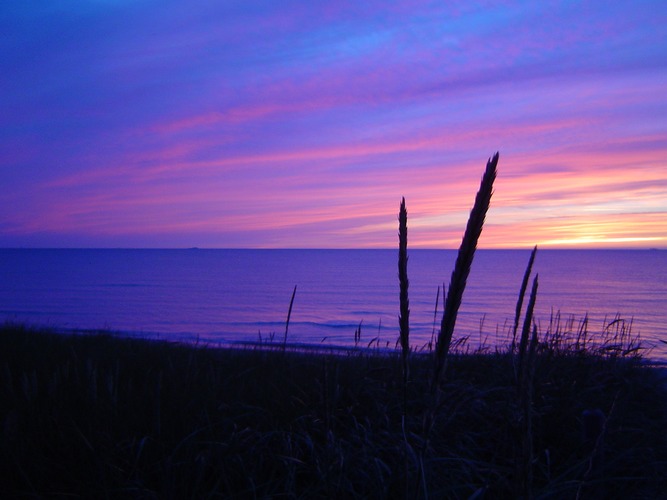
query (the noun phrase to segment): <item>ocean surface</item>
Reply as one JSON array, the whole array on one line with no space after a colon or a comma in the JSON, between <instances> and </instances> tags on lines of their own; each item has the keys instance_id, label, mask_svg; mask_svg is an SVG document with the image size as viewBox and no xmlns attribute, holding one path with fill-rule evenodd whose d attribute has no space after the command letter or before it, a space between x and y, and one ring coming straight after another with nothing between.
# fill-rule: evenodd
<instances>
[{"instance_id":1,"label":"ocean surface","mask_svg":"<svg viewBox=\"0 0 667 500\"><path fill-rule=\"evenodd\" d=\"M398 337L398 308L397 250L203 250L0 249L0 321L52 327L58 329L105 330L160 339L217 344L264 341L282 342L292 290L297 287L288 333L288 342L326 346L355 346L355 330L362 328L358 345L393 349ZM553 315L559 312L563 323L574 318L573 329L588 314L590 334L598 335L619 314L634 335L639 334L646 345L653 348L648 357L667 362L667 357L667 311L667 250L538 250L533 270L539 277L536 316L541 331L546 331ZM465 339L465 345L494 347L507 344L523 274L531 252L527 250L478 250L456 324L455 339ZM457 254L456 250L413 250L409 252L411 343L416 350L424 347L438 329L434 322L436 299L439 295L437 324L442 314L442 284L448 284Z\"/></svg>"}]
</instances>

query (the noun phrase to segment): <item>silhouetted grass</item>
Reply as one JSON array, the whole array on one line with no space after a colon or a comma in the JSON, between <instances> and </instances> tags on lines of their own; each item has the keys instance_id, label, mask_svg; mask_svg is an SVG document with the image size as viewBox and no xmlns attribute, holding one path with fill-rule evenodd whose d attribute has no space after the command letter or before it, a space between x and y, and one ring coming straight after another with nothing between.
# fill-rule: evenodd
<instances>
[{"instance_id":1,"label":"silhouetted grass","mask_svg":"<svg viewBox=\"0 0 667 500\"><path fill-rule=\"evenodd\" d=\"M510 348L494 354L450 354L448 372L434 425L427 444L416 431L429 408L431 356L413 354L407 416L402 416L402 362L399 350L384 355L363 350L345 355L283 352L280 341L276 349L233 350L177 345L163 342L118 338L111 335L65 335L6 326L0 332L0 497L169 498L342 497L383 498L414 496L461 498L484 493L486 498L512 497L517 490L516 461L525 432ZM655 498L667 491L667 446L665 442L665 389L656 372L643 365L637 351L604 350L604 343L578 343L564 329L545 332L535 350L531 405L532 431L531 493L536 497L573 498L592 483L620 498ZM605 416L604 460L595 476L588 474L592 453L582 438L582 411L600 409Z\"/></svg>"},{"instance_id":2,"label":"silhouetted grass","mask_svg":"<svg viewBox=\"0 0 667 500\"><path fill-rule=\"evenodd\" d=\"M399 211L399 252L398 265L399 287L400 291L399 296L399 307L400 311L399 320L399 339L401 347L403 367L403 391L406 393L409 376L409 368L408 359L410 351L409 326L409 283L407 269L408 256L407 253L407 211L404 198L402 198ZM406 410L407 399L404 394L404 413Z\"/></svg>"},{"instance_id":3,"label":"silhouetted grass","mask_svg":"<svg viewBox=\"0 0 667 500\"><path fill-rule=\"evenodd\" d=\"M285 350L287 345L288 335L289 324L295 297L297 288L295 284L291 298L288 311L286 322L284 338L283 346L283 350Z\"/></svg>"},{"instance_id":4,"label":"silhouetted grass","mask_svg":"<svg viewBox=\"0 0 667 500\"><path fill-rule=\"evenodd\" d=\"M522 282L516 306L515 317L512 335L512 349L514 350L516 343L516 337L520 320L523 302L531 273L537 250L537 246L535 246L532 251Z\"/></svg>"},{"instance_id":5,"label":"silhouetted grass","mask_svg":"<svg viewBox=\"0 0 667 500\"><path fill-rule=\"evenodd\" d=\"M457 317L477 246L478 241L481 234L493 191L493 184L496 178L499 153L497 153L488 160L473 207L470 213L450 281L449 287L444 295L443 288L444 311L435 351L435 366L432 384L435 391L444 373Z\"/></svg>"}]
</instances>

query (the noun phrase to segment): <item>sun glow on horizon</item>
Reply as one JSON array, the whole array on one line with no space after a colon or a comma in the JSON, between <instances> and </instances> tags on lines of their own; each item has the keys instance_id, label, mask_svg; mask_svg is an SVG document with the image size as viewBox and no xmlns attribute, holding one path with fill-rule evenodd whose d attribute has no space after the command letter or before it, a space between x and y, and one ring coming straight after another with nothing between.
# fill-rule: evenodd
<instances>
[{"instance_id":1,"label":"sun glow on horizon","mask_svg":"<svg viewBox=\"0 0 667 500\"><path fill-rule=\"evenodd\" d=\"M578 237L580 238L547 240L538 243L538 246L542 246L546 247L551 246L577 246L575 247L585 246L589 247L593 246L597 247L601 245L607 247L613 247L619 244L625 244L653 242L663 242L667 243L667 239L660 237L630 237L610 238L582 237Z\"/></svg>"}]
</instances>

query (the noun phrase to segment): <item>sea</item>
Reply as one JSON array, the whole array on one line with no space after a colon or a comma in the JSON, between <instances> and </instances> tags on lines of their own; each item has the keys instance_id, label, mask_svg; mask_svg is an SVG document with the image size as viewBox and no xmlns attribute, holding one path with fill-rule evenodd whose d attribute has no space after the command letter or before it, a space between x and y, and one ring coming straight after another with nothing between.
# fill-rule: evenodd
<instances>
[{"instance_id":1,"label":"sea","mask_svg":"<svg viewBox=\"0 0 667 500\"><path fill-rule=\"evenodd\" d=\"M397 250L195 249L0 249L0 321L63 331L106 331L116 334L209 345L272 343L345 349L356 348L394 349L398 338L399 294ZM534 319L541 334L552 331L559 320L561 329L576 332L585 319L590 338L601 338L614 329L639 337L649 359L667 363L667 250L650 250L538 250L532 272L539 277ZM477 250L454 331L454 340L461 349L499 349L511 342L517 299L531 250ZM442 318L443 288L448 285L457 255L457 250L409 250L410 343L415 350L428 349Z\"/></svg>"}]
</instances>

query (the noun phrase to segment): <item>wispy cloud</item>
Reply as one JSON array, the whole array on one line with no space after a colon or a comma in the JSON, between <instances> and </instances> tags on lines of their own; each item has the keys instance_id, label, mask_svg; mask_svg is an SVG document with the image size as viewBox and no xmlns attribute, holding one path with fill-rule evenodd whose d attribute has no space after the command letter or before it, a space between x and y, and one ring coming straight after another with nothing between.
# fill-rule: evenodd
<instances>
[{"instance_id":1,"label":"wispy cloud","mask_svg":"<svg viewBox=\"0 0 667 500\"><path fill-rule=\"evenodd\" d=\"M397 203L405 195L410 209L411 245L456 247L487 156L500 149L499 177L481 246L665 246L667 210L667 97L667 43L662 33L667 14L660 2L614 3L449 2L436 7L430 2L285 2L273 6L258 2L169 1L69 3L36 4L16 2L2 7L0 146L0 180L6 188L0 195L0 245L101 245L362 247L394 246Z\"/></svg>"}]
</instances>

